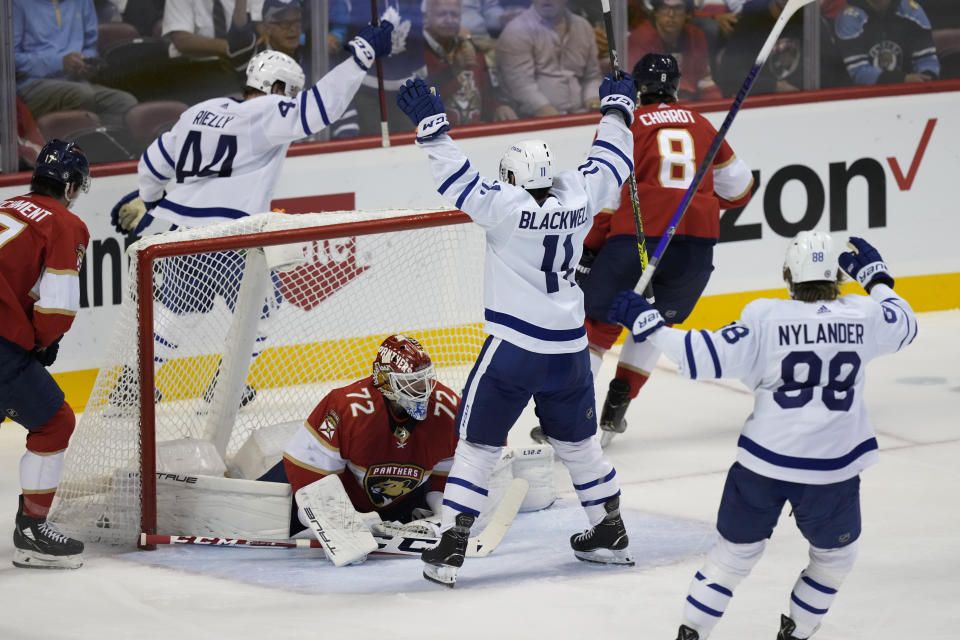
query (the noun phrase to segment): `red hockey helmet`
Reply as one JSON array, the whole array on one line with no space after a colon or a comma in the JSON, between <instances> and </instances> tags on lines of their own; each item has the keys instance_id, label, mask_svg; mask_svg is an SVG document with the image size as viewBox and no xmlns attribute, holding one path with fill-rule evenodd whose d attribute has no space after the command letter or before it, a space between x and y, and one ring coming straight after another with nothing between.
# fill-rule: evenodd
<instances>
[{"instance_id":1,"label":"red hockey helmet","mask_svg":"<svg viewBox=\"0 0 960 640\"><path fill-rule=\"evenodd\" d=\"M418 341L401 334L394 334L385 339L379 347L373 365L373 384L387 398L396 402L410 415L419 421L425 419L429 399L436 385L435 369L428 355Z\"/></svg>"}]
</instances>

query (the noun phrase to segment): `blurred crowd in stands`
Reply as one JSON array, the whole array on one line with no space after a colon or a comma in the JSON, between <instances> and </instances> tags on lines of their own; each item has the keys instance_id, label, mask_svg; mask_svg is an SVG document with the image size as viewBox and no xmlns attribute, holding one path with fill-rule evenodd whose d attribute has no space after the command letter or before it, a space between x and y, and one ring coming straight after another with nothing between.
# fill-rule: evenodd
<instances>
[{"instance_id":1,"label":"blurred crowd in stands","mask_svg":"<svg viewBox=\"0 0 960 640\"><path fill-rule=\"evenodd\" d=\"M246 62L264 47L281 51L301 62L309 83L324 73L311 70L310 0L13 0L18 123L22 168L29 169L45 139L56 137L78 141L94 162L133 159L190 104L218 95L239 95ZM411 130L410 122L397 110L393 96L405 80L418 75L439 86L452 123L470 124L585 112L597 108L597 87L610 66L600 0L376 0L381 19L394 22L394 53L382 63L391 132ZM820 88L960 78L960 3L955 0L819 0ZM674 54L681 68L680 100L728 99L736 94L786 0L626 0L629 35L621 61L627 71L648 51ZM818 40L805 36L804 21L800 15L788 24L755 84L753 94L797 91L804 88L803 47ZM343 46L371 17L370 3L357 0L326 0L328 26L327 48L330 67L345 57ZM348 112L330 130L334 139L378 133L380 117L376 75L371 71Z\"/></svg>"}]
</instances>

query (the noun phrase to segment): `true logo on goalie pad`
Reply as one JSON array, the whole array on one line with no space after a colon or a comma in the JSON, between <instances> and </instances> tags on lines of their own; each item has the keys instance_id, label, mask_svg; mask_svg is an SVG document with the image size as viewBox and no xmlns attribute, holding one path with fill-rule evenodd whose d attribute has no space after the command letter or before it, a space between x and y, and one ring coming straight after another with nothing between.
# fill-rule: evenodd
<instances>
[{"instance_id":1,"label":"true logo on goalie pad","mask_svg":"<svg viewBox=\"0 0 960 640\"><path fill-rule=\"evenodd\" d=\"M303 510L309 520L316 535L323 545L324 549L331 557L337 554L337 548L330 540L322 526L314 514L311 508L307 507Z\"/></svg>"},{"instance_id":2,"label":"true logo on goalie pad","mask_svg":"<svg viewBox=\"0 0 960 640\"><path fill-rule=\"evenodd\" d=\"M379 507L384 506L416 489L424 479L425 471L421 466L410 464L378 464L368 468L363 480L363 485L367 495L373 504Z\"/></svg>"}]
</instances>

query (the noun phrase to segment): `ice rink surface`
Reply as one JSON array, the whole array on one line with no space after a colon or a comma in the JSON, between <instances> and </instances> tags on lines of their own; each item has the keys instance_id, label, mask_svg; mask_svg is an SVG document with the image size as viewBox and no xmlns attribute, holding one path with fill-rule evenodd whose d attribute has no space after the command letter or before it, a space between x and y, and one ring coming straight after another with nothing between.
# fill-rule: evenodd
<instances>
[{"instance_id":1,"label":"ice rink surface","mask_svg":"<svg viewBox=\"0 0 960 640\"><path fill-rule=\"evenodd\" d=\"M337 569L323 559L321 550L174 548L121 554L87 553L84 567L74 572L14 569L11 535L19 490L17 470L26 431L6 421L0 428L0 589L0 640L151 638L255 640L274 638L528 638L565 639L618 638L674 640L688 584L715 536L713 524L726 470L734 459L736 436L752 405L752 397L738 382L698 383L679 379L664 359L628 413L629 429L608 448L622 482L624 511L637 567L614 569L575 561L565 539L586 525L566 475L559 471L561 500L546 511L520 515L500 547L488 558L468 559L453 591L423 581L416 558L375 558L360 566ZM917 341L903 352L874 361L867 368L866 401L882 447L880 463L863 473L862 494L864 529L858 561L815 639L820 640L960 639L960 406L960 311L921 314ZM797 575L806 564L806 544L785 511L763 559L738 589L712 640L773 640ZM533 417L529 409L511 434L511 445L528 444ZM601 403L616 360L611 353L601 373L597 392Z\"/></svg>"}]
</instances>

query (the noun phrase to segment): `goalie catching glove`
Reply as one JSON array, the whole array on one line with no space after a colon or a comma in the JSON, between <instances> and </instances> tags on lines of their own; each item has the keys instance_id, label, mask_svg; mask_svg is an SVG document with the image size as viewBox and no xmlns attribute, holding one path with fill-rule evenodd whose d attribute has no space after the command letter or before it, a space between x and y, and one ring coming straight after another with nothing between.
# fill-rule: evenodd
<instances>
[{"instance_id":1,"label":"goalie catching glove","mask_svg":"<svg viewBox=\"0 0 960 640\"><path fill-rule=\"evenodd\" d=\"M111 211L111 223L118 233L137 235L151 223L154 218L148 213L157 203L146 203L139 195L139 191L134 191L121 198Z\"/></svg>"},{"instance_id":2,"label":"goalie catching glove","mask_svg":"<svg viewBox=\"0 0 960 640\"><path fill-rule=\"evenodd\" d=\"M420 78L405 81L396 98L398 106L417 126L416 137L418 142L429 140L446 132L451 128L444 110L444 104L436 92L436 88L430 86Z\"/></svg>"}]
</instances>

